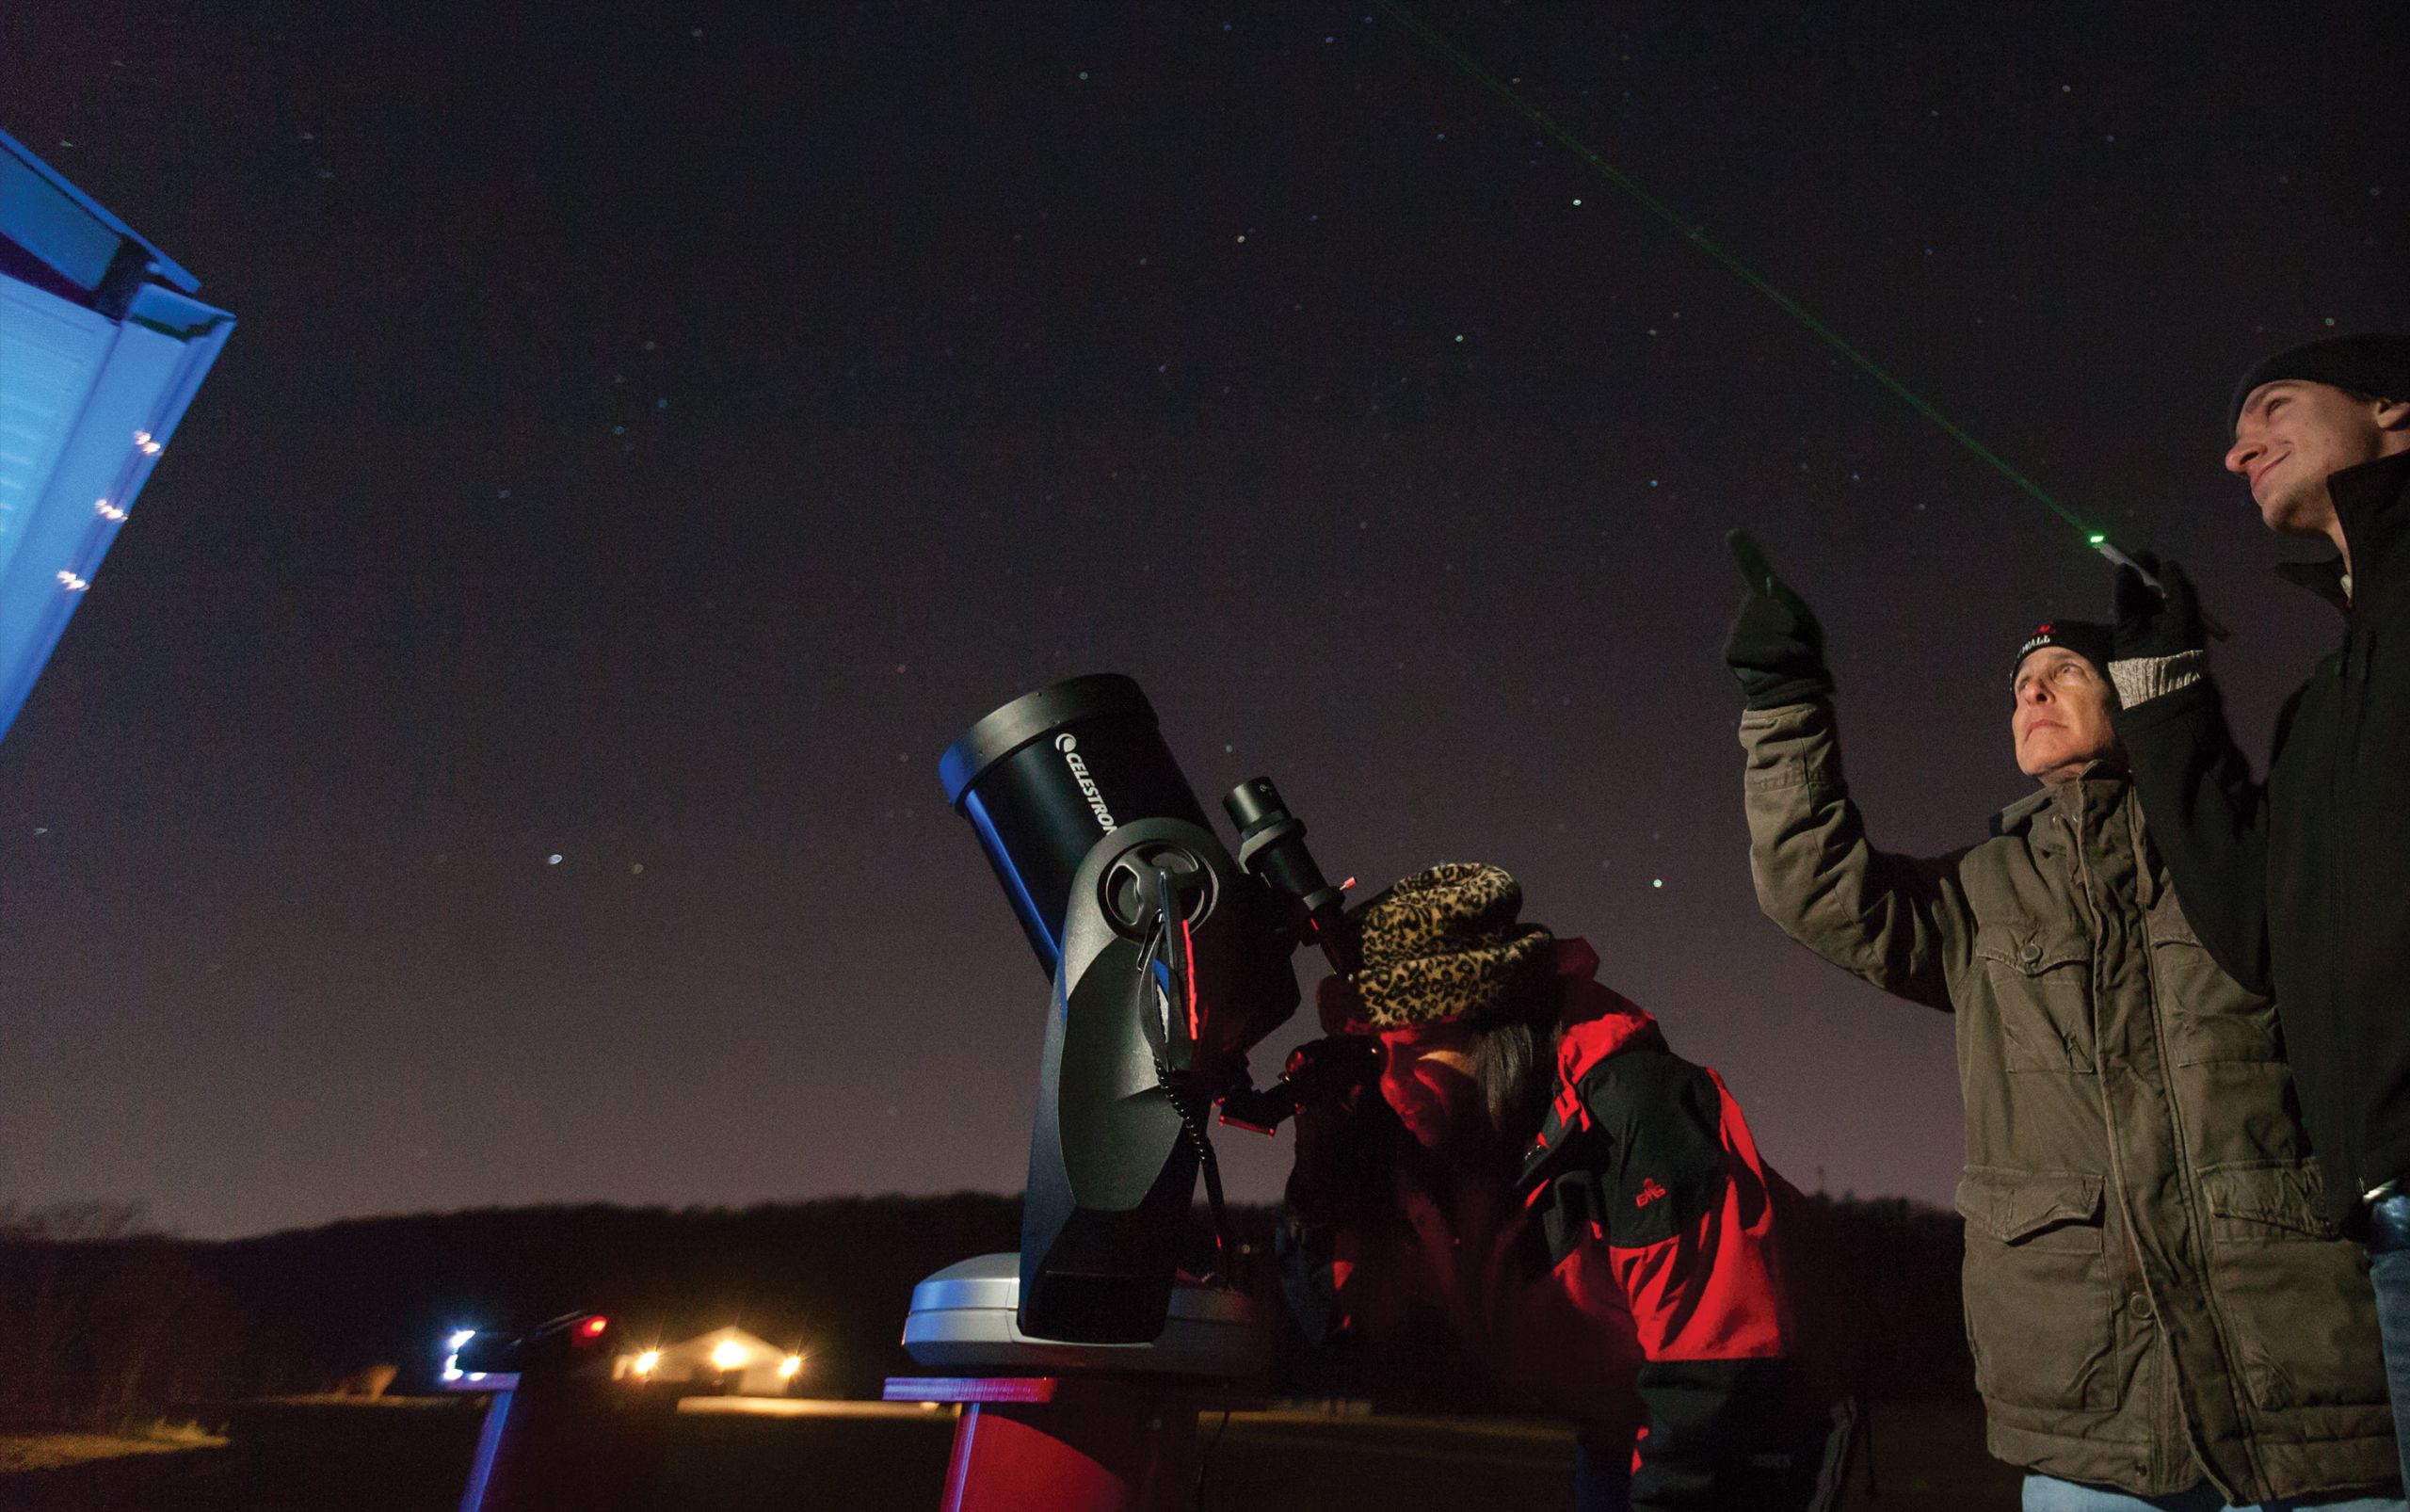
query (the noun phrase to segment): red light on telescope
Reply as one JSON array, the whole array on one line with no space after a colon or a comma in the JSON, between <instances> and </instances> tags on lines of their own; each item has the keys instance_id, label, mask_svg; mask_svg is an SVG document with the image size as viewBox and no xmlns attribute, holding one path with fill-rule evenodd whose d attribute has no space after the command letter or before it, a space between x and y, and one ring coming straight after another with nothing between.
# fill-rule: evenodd
<instances>
[{"instance_id":1,"label":"red light on telescope","mask_svg":"<svg viewBox=\"0 0 2410 1512\"><path fill-rule=\"evenodd\" d=\"M586 1318L578 1327L578 1332L583 1338L592 1339L600 1336L608 1327L608 1319L601 1314Z\"/></svg>"}]
</instances>

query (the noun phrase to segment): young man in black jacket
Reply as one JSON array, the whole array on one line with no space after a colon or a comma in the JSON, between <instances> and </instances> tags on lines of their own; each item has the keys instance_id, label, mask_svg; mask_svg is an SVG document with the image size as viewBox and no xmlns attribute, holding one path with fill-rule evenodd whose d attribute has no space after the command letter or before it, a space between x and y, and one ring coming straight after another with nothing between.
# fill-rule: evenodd
<instances>
[{"instance_id":1,"label":"young man in black jacket","mask_svg":"<svg viewBox=\"0 0 2410 1512\"><path fill-rule=\"evenodd\" d=\"M2188 578L2169 562L2156 592L2129 569L2119 571L2114 677L2124 707L2116 721L2145 809L2194 931L2231 975L2275 997L2331 1217L2367 1234L2402 1460L2410 1466L2410 335L2365 334L2318 341L2269 358L2246 376L2232 400L2226 469L2245 478L2270 529L2330 542L2335 557L2279 569L2342 612L2344 637L2283 709L2264 784L2235 745L2205 667L2200 614Z\"/></svg>"}]
</instances>

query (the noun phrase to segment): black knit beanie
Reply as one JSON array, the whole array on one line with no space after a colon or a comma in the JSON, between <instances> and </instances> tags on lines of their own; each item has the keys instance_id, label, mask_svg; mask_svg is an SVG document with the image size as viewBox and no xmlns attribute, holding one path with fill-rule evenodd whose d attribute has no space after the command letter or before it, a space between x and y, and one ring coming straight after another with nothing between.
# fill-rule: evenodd
<instances>
[{"instance_id":1,"label":"black knit beanie","mask_svg":"<svg viewBox=\"0 0 2410 1512\"><path fill-rule=\"evenodd\" d=\"M2097 622L2069 619L2057 619L2039 625L2019 646L2012 677L2031 653L2047 646L2059 646L2082 657L2093 666L2105 684L2110 681L2109 663L2113 659L2113 627Z\"/></svg>"},{"instance_id":2,"label":"black knit beanie","mask_svg":"<svg viewBox=\"0 0 2410 1512\"><path fill-rule=\"evenodd\" d=\"M2231 395L2228 415L2229 433L2237 422L2251 393L2261 385L2282 379L2316 382L2385 399L2410 400L2410 335L2371 332L2321 338L2266 358L2245 374Z\"/></svg>"}]
</instances>

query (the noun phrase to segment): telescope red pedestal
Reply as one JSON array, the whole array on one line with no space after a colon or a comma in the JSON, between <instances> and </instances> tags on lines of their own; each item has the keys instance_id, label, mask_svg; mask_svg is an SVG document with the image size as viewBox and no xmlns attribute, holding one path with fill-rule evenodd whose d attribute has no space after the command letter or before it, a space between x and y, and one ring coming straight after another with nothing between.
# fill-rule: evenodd
<instances>
[{"instance_id":1,"label":"telescope red pedestal","mask_svg":"<svg viewBox=\"0 0 2410 1512\"><path fill-rule=\"evenodd\" d=\"M1196 1488L1197 1413L1239 1407L1229 1382L1158 1375L890 1378L883 1393L887 1400L961 1403L941 1512L1179 1512L1189 1505Z\"/></svg>"}]
</instances>

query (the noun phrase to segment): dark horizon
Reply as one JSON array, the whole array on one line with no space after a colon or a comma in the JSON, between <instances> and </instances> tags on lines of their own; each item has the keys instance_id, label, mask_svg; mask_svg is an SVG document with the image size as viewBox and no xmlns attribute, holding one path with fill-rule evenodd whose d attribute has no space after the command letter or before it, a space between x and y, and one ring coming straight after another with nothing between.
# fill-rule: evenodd
<instances>
[{"instance_id":1,"label":"dark horizon","mask_svg":"<svg viewBox=\"0 0 2410 1512\"><path fill-rule=\"evenodd\" d=\"M1329 871L1373 887L1439 860L1493 860L1522 879L1532 917L1599 945L1605 980L1658 1014L1676 1051L1724 1072L1773 1164L1803 1187L1950 1203L1961 1149L1950 1022L1846 980L1758 916L1744 859L1735 689L1717 654L1739 586L1720 535L1747 524L1827 624L1853 783L1884 846L1930 854L1969 844L2025 787L2007 755L2008 662L2034 621L2108 613L2109 569L2068 529L1373 9L1329 6L945 8L866 4L767 19L729 5L458 10L426 26L279 1L236 11L113 0L0 15L0 124L181 262L241 321L0 755L0 1202L141 1201L158 1223L216 1238L381 1214L595 1199L667 1206L1020 1187L1046 988L934 764L965 725L1025 690L1085 670L1136 676L1204 804L1259 772L1277 780ZM2290 30L2240 3L2193 8L2178 28L2119 14L1792 4L1714 17L1475 3L1431 13L1465 47L2092 523L2184 560L2235 638L2215 652L2248 749L2334 627L2267 571L2308 547L2271 539L2219 459L2227 387L2266 351L2331 330L2410 328L2401 279L2410 15L2377 4ZM1219 1140L1237 1198L1277 1198L1289 1147L1229 1130ZM1310 1024L1309 1009L1257 1054L1264 1076Z\"/></svg>"}]
</instances>

